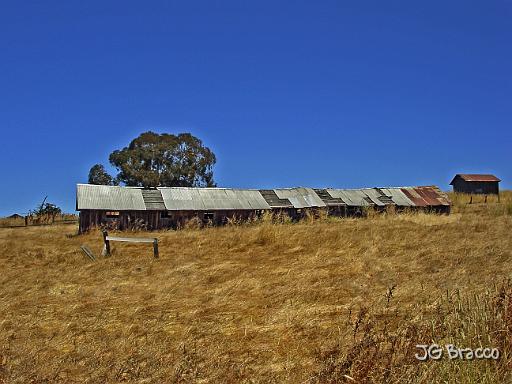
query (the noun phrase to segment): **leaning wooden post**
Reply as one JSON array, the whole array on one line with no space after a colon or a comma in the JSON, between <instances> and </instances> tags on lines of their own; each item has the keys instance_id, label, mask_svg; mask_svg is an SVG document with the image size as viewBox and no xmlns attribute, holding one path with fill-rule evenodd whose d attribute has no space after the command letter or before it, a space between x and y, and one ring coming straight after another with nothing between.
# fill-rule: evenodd
<instances>
[{"instance_id":1,"label":"leaning wooden post","mask_svg":"<svg viewBox=\"0 0 512 384\"><path fill-rule=\"evenodd\" d=\"M111 252L110 247L110 241L108 240L107 239L108 234L106 230L103 230L102 233L103 233L104 243L105 244L104 251L104 256L110 256Z\"/></svg>"},{"instance_id":2,"label":"leaning wooden post","mask_svg":"<svg viewBox=\"0 0 512 384\"><path fill-rule=\"evenodd\" d=\"M159 258L158 241L158 240L156 237L153 242L154 256L154 258Z\"/></svg>"}]
</instances>

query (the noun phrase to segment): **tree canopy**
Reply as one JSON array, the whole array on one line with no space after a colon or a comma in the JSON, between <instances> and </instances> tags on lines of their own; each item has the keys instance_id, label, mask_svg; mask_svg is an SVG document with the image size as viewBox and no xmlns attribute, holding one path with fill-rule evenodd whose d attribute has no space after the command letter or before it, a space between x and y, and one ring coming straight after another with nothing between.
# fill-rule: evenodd
<instances>
[{"instance_id":1,"label":"tree canopy","mask_svg":"<svg viewBox=\"0 0 512 384\"><path fill-rule=\"evenodd\" d=\"M89 184L102 185L116 185L117 181L110 175L106 171L102 164L96 164L89 170L88 182Z\"/></svg>"},{"instance_id":2,"label":"tree canopy","mask_svg":"<svg viewBox=\"0 0 512 384\"><path fill-rule=\"evenodd\" d=\"M109 161L118 171L118 175L114 178L106 173L104 167L99 164L92 167L89 176L89 182L95 184L111 185L119 181L128 186L154 187L159 186L173 186L206 187L215 186L213 175L213 167L216 161L215 155L208 147L204 146L201 140L189 133L184 133L176 135L164 133L145 132L130 142L128 146L120 150L116 150L110 154Z\"/></svg>"}]
</instances>

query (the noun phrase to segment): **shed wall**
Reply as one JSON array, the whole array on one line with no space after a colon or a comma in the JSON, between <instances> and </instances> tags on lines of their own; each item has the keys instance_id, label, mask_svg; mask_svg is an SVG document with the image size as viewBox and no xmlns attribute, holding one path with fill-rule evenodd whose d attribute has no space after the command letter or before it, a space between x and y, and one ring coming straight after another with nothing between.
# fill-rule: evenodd
<instances>
[{"instance_id":1,"label":"shed wall","mask_svg":"<svg viewBox=\"0 0 512 384\"><path fill-rule=\"evenodd\" d=\"M475 181L469 182L465 181L460 178L453 181L453 191L458 193L479 194L499 194L499 182L489 182Z\"/></svg>"}]
</instances>

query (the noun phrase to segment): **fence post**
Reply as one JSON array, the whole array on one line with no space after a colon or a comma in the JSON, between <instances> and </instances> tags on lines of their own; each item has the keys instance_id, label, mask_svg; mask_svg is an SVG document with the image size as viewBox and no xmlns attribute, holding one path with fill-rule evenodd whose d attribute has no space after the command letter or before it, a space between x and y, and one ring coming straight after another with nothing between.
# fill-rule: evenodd
<instances>
[{"instance_id":1,"label":"fence post","mask_svg":"<svg viewBox=\"0 0 512 384\"><path fill-rule=\"evenodd\" d=\"M103 233L104 243L105 244L104 249L104 256L110 256L111 252L110 247L110 241L108 240L107 239L108 234L106 230L103 230L102 233Z\"/></svg>"},{"instance_id":2,"label":"fence post","mask_svg":"<svg viewBox=\"0 0 512 384\"><path fill-rule=\"evenodd\" d=\"M154 256L154 258L159 258L158 241L159 240L155 238L153 242Z\"/></svg>"}]
</instances>

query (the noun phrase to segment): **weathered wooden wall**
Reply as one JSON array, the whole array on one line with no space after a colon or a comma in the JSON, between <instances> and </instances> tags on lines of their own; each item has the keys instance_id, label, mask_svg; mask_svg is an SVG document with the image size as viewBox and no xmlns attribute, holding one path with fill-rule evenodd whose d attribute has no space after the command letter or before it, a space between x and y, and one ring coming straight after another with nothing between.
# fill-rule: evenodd
<instances>
[{"instance_id":1,"label":"weathered wooden wall","mask_svg":"<svg viewBox=\"0 0 512 384\"><path fill-rule=\"evenodd\" d=\"M460 178L458 178L453 181L453 188L454 192L462 193L475 194L499 194L499 183L492 181L473 181L469 182L465 181Z\"/></svg>"},{"instance_id":2,"label":"weathered wooden wall","mask_svg":"<svg viewBox=\"0 0 512 384\"><path fill-rule=\"evenodd\" d=\"M200 225L225 225L231 220L246 221L261 216L264 211L254 210L227 210L203 211L120 211L118 216L112 217L107 216L108 211L100 210L81 210L79 217L79 232L83 233L95 227L103 227L122 230L137 229L157 230L162 229L176 229L185 227L188 221L195 220ZM357 217L366 215L365 207L357 207L337 206L339 207L297 209L291 208L282 208L273 210L272 213L287 216L294 220L300 220L309 214L316 216L325 211L329 216L344 217ZM395 210L400 211L406 209L413 211L420 210L446 214L450 212L450 206L434 206L401 208L393 206ZM378 211L385 211L386 207L372 207Z\"/></svg>"},{"instance_id":3,"label":"weathered wooden wall","mask_svg":"<svg viewBox=\"0 0 512 384\"><path fill-rule=\"evenodd\" d=\"M87 231L92 228L104 226L114 229L126 230L135 228L152 230L159 229L161 225L160 220L160 211L120 211L118 216L107 217L107 211L99 210L81 210L79 217L79 232L82 233Z\"/></svg>"},{"instance_id":4,"label":"weathered wooden wall","mask_svg":"<svg viewBox=\"0 0 512 384\"><path fill-rule=\"evenodd\" d=\"M200 224L205 224L220 225L227 224L229 220L237 220L246 221L250 219L261 215L261 211L235 210L200 211L174 211L170 212L162 211L120 211L118 216L114 217L108 217L107 211L99 210L81 210L79 218L79 232L83 233L95 227L107 227L113 229L125 230L130 229L146 229L150 230L183 228L189 221L195 219Z\"/></svg>"}]
</instances>

